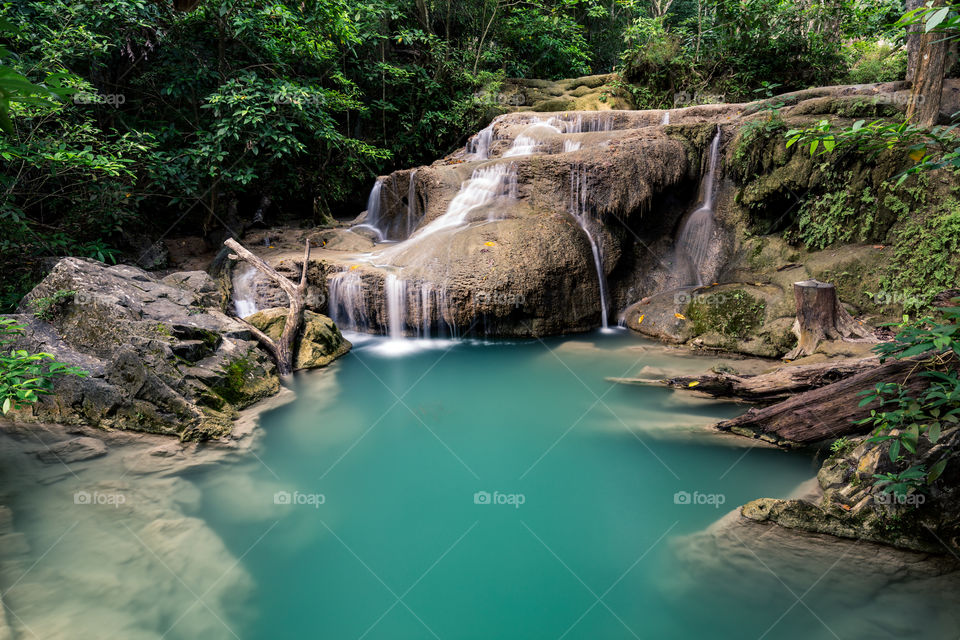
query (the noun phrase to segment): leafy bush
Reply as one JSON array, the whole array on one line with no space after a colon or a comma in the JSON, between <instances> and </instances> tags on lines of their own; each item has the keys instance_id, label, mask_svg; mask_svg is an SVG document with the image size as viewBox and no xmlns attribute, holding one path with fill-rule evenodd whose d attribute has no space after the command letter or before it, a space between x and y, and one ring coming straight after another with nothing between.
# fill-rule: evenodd
<instances>
[{"instance_id":1,"label":"leafy bush","mask_svg":"<svg viewBox=\"0 0 960 640\"><path fill-rule=\"evenodd\" d=\"M51 354L45 353L31 354L24 350L13 349L7 350L10 346L25 329L11 318L0 318L0 411L4 416L11 411L38 401L40 395L50 394L53 380L59 376L72 375L83 377L87 375L83 370L57 361Z\"/></svg>"}]
</instances>

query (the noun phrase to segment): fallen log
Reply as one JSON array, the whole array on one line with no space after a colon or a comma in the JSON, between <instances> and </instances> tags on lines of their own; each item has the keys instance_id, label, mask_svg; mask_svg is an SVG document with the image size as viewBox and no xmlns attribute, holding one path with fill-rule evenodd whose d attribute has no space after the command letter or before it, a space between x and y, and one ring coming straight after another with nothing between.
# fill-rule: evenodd
<instances>
[{"instance_id":1,"label":"fallen log","mask_svg":"<svg viewBox=\"0 0 960 640\"><path fill-rule=\"evenodd\" d=\"M242 319L256 338L275 360L280 375L284 376L293 372L294 361L293 346L303 320L304 300L310 253L310 240L306 241L300 280L297 285L274 269L260 258L250 252L232 238L228 238L223 244L236 253L239 258L249 263L259 271L277 283L289 298L289 311L279 340L275 341L256 327Z\"/></svg>"},{"instance_id":2,"label":"fallen log","mask_svg":"<svg viewBox=\"0 0 960 640\"><path fill-rule=\"evenodd\" d=\"M846 435L865 433L870 430L869 425L858 425L853 422L867 416L876 405L858 406L862 398L860 392L871 389L881 382L900 382L914 394L930 382L918 374L918 360L911 358L878 364L849 377L816 389L797 394L786 400L764 408L753 408L741 416L715 424L717 429L757 438L787 446L807 445Z\"/></svg>"},{"instance_id":3,"label":"fallen log","mask_svg":"<svg viewBox=\"0 0 960 640\"><path fill-rule=\"evenodd\" d=\"M787 399L797 394L825 386L879 366L878 357L836 360L805 365L785 366L767 373L756 375L739 375L728 373L707 373L691 376L680 376L662 379L624 378L610 379L618 383L652 386L662 386L723 399L738 399L761 404L769 404Z\"/></svg>"}]
</instances>

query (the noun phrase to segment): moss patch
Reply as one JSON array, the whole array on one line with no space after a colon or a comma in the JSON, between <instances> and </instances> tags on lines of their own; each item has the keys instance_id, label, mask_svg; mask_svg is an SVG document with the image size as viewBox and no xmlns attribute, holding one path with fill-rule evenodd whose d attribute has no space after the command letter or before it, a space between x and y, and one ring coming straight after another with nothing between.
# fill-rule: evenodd
<instances>
[{"instance_id":1,"label":"moss patch","mask_svg":"<svg viewBox=\"0 0 960 640\"><path fill-rule=\"evenodd\" d=\"M764 322L765 302L740 289L732 291L698 298L687 306L685 314L690 321L695 334L716 333L729 338L744 339L751 335Z\"/></svg>"}]
</instances>

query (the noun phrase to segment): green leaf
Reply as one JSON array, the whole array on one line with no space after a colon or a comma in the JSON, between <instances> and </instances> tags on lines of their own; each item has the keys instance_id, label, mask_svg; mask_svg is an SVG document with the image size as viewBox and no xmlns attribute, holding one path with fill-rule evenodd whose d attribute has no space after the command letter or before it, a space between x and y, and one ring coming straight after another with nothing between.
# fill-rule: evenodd
<instances>
[{"instance_id":1,"label":"green leaf","mask_svg":"<svg viewBox=\"0 0 960 640\"><path fill-rule=\"evenodd\" d=\"M926 479L928 485L932 484L942 475L947 463L947 459L942 459L931 467Z\"/></svg>"}]
</instances>

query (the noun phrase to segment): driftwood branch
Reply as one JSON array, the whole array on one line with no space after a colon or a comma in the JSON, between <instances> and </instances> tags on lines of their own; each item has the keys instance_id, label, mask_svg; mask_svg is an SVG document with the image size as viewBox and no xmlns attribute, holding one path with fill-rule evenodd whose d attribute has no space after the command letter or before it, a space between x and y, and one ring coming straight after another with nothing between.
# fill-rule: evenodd
<instances>
[{"instance_id":1,"label":"driftwood branch","mask_svg":"<svg viewBox=\"0 0 960 640\"><path fill-rule=\"evenodd\" d=\"M278 272L263 260L246 249L232 238L228 238L223 244L235 252L239 258L247 262L263 274L278 284L287 295L289 300L289 311L279 340L275 341L264 333L243 319L240 319L251 328L251 332L273 357L281 375L287 375L293 372L293 347L302 322L310 252L310 241L306 240L300 281L296 284Z\"/></svg>"}]
</instances>

